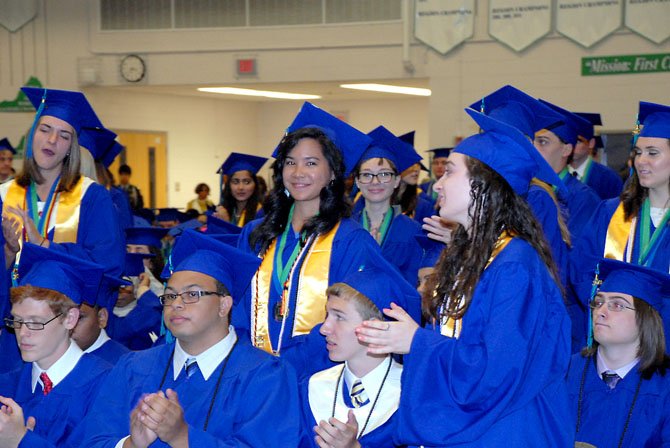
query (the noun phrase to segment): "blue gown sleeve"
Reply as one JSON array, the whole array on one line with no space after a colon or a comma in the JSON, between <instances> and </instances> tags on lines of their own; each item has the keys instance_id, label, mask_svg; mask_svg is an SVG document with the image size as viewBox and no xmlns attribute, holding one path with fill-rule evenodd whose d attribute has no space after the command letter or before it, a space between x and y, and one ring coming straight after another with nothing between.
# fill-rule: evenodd
<instances>
[{"instance_id":1,"label":"blue gown sleeve","mask_svg":"<svg viewBox=\"0 0 670 448\"><path fill-rule=\"evenodd\" d=\"M498 440L510 440L513 447L514 431L522 431L521 421L533 428L544 426L538 430L562 432L560 426L568 421L567 394L552 394L553 404L540 397L546 390L560 388L565 392L563 380L569 361L569 322L557 288L537 257L522 261L489 266L480 280L470 306L463 320L463 328L459 339L449 338L429 329L417 329L410 352L405 358L396 442L434 446L468 444L486 447L495 431ZM504 418L516 413L516 420L504 422ZM535 265L530 270L525 264Z\"/></svg>"},{"instance_id":2,"label":"blue gown sleeve","mask_svg":"<svg viewBox=\"0 0 670 448\"><path fill-rule=\"evenodd\" d=\"M51 242L49 247L53 250L65 252L73 256L90 260L103 266L106 274L115 277L121 277L125 261L125 248L119 232L119 227L117 215L109 194L106 189L98 184L91 184L87 190L82 200L79 224L76 243L57 243Z\"/></svg>"},{"instance_id":3,"label":"blue gown sleeve","mask_svg":"<svg viewBox=\"0 0 670 448\"><path fill-rule=\"evenodd\" d=\"M163 307L154 291L148 290L138 300L137 305L126 317L110 316L109 333L111 338L119 342L132 350L141 350L151 347L152 342L148 334L152 331L159 335L160 331Z\"/></svg>"}]
</instances>

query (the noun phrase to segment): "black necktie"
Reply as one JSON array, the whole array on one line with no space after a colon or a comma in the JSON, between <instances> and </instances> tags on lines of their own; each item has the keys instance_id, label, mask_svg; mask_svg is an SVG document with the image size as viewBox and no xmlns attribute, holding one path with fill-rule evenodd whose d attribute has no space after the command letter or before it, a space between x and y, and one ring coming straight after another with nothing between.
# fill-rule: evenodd
<instances>
[{"instance_id":1,"label":"black necktie","mask_svg":"<svg viewBox=\"0 0 670 448\"><path fill-rule=\"evenodd\" d=\"M613 372L603 372L602 374L602 378L604 382L608 385L610 389L614 389L619 381L621 380L621 378L617 373Z\"/></svg>"}]
</instances>

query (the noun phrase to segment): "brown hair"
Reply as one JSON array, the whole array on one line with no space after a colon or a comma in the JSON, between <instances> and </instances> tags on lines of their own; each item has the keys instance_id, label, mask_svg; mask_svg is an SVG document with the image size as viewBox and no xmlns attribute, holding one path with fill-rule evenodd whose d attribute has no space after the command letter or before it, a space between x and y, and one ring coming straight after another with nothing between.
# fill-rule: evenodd
<instances>
[{"instance_id":1,"label":"brown hair","mask_svg":"<svg viewBox=\"0 0 670 448\"><path fill-rule=\"evenodd\" d=\"M541 228L525 200L514 192L510 185L499 174L477 159L467 156L465 162L470 178L470 203L468 212L471 222L469 234L462 225L458 225L452 235L452 241L442 253L436 266L435 275L429 279L423 299L423 311L427 318L439 319L446 317L457 320L462 318L470 305L475 287L490 258L495 244L503 231L526 241L535 249L559 287L560 283L550 250Z\"/></svg>"},{"instance_id":2,"label":"brown hair","mask_svg":"<svg viewBox=\"0 0 670 448\"><path fill-rule=\"evenodd\" d=\"M358 312L363 320L373 320L371 319L384 320L381 312L378 308L369 298L347 284L339 282L332 285L326 290L326 296L334 296L347 301L353 301Z\"/></svg>"},{"instance_id":3,"label":"brown hair","mask_svg":"<svg viewBox=\"0 0 670 448\"><path fill-rule=\"evenodd\" d=\"M50 289L28 285L16 287L10 289L10 301L13 305L21 303L26 299L32 299L38 301L43 301L47 303L49 307L56 315L61 314L66 315L70 309L79 307L78 305L67 296L57 291Z\"/></svg>"},{"instance_id":4,"label":"brown hair","mask_svg":"<svg viewBox=\"0 0 670 448\"><path fill-rule=\"evenodd\" d=\"M63 160L59 185L57 191L69 191L79 181L80 177L81 157L77 133L73 132L72 138L68 154ZM28 159L24 151L23 167L16 179L17 184L26 189L32 181L38 184L44 183L44 180L35 161L34 156ZM34 134L29 137L34 139ZM41 116L38 124L41 122Z\"/></svg>"},{"instance_id":5,"label":"brown hair","mask_svg":"<svg viewBox=\"0 0 670 448\"><path fill-rule=\"evenodd\" d=\"M626 182L620 197L624 210L624 216L626 220L630 220L637 215L643 202L648 196L648 189L640 185L639 179L635 165L636 152L634 148L631 152L631 163L632 173L630 177ZM670 139L666 139L668 145L670 148Z\"/></svg>"}]
</instances>

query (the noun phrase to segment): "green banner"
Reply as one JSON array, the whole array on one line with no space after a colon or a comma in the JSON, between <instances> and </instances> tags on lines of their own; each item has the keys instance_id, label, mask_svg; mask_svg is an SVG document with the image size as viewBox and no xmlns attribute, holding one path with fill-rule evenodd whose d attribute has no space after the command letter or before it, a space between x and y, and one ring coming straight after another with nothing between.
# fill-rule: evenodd
<instances>
[{"instance_id":1,"label":"green banner","mask_svg":"<svg viewBox=\"0 0 670 448\"><path fill-rule=\"evenodd\" d=\"M662 53L660 54L629 55L590 57L582 58L581 69L582 76L589 76L648 73L665 72L670 71L670 53Z\"/></svg>"},{"instance_id":2,"label":"green banner","mask_svg":"<svg viewBox=\"0 0 670 448\"><path fill-rule=\"evenodd\" d=\"M20 89L17 95L14 100L10 100L0 101L0 112L35 112L35 109L24 93ZM26 82L25 86L36 87L42 87L41 83L36 77L32 77Z\"/></svg>"}]
</instances>

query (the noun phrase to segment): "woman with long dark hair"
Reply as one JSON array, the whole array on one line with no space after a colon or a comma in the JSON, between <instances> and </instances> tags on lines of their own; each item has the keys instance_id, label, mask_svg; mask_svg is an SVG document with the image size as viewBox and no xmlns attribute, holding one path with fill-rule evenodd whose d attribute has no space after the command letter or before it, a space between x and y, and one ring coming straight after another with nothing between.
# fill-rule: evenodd
<instances>
[{"instance_id":1,"label":"woman with long dark hair","mask_svg":"<svg viewBox=\"0 0 670 448\"><path fill-rule=\"evenodd\" d=\"M238 244L241 249L259 255L263 260L251 283L250 295L242 305L234 308L234 324L249 329L252 343L259 348L288 359L296 365L301 374L317 371L329 365L325 343L318 332L314 332L321 361L310 356L310 351L305 349L312 340L307 337L311 330L325 319L326 288L365 264L372 254L379 256L379 247L367 232L352 220L347 218L350 214L350 207L344 196L344 179L370 142L370 138L343 122L309 103L305 104L274 153L273 176L274 187L266 200L266 216L261 220L254 221L243 228Z\"/></svg>"},{"instance_id":2,"label":"woman with long dark hair","mask_svg":"<svg viewBox=\"0 0 670 448\"><path fill-rule=\"evenodd\" d=\"M232 152L218 171L227 177L226 178L221 204L217 209L216 216L241 227L257 218L262 206L259 184L257 174L268 158Z\"/></svg>"},{"instance_id":3,"label":"woman with long dark hair","mask_svg":"<svg viewBox=\"0 0 670 448\"><path fill-rule=\"evenodd\" d=\"M592 323L588 345L579 353L573 355L567 380L571 406L575 420L575 440L585 446L610 447L660 447L670 445L670 376L666 373L670 365L670 359L666 353L666 345L662 319L658 311L670 295L670 277L666 273L611 259L603 259L598 265L596 283L597 290L590 302Z\"/></svg>"},{"instance_id":4,"label":"woman with long dark hair","mask_svg":"<svg viewBox=\"0 0 670 448\"><path fill-rule=\"evenodd\" d=\"M421 329L402 308L394 305L383 312L398 322L367 321L357 329L360 341L369 345L369 353L405 353L402 391L394 442L409 445L476 447L497 446L502 442L509 446L570 446L572 440L564 429L570 420L564 379L570 356L570 326L550 251L539 225L522 197L539 167L530 154L534 149L526 137L514 128L472 110L467 110L484 131L464 140L450 153L446 173L436 184L441 218L457 224L451 243L443 252L424 294L424 309L429 325Z\"/></svg>"}]
</instances>

